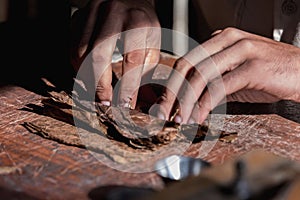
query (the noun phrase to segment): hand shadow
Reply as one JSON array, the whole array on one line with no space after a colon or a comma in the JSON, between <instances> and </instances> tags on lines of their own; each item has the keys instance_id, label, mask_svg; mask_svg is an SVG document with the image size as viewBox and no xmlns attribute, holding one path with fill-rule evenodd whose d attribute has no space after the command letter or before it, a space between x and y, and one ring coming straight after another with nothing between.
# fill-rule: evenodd
<instances>
[{"instance_id":1,"label":"hand shadow","mask_svg":"<svg viewBox=\"0 0 300 200\"><path fill-rule=\"evenodd\" d=\"M98 199L107 200L121 200L126 199L137 200L142 199L146 196L151 195L155 193L155 190L154 190L150 188L134 187L124 186L118 186L114 185L116 186L106 186L98 187L93 189L88 193L88 197L92 200L100 200Z\"/></svg>"}]
</instances>

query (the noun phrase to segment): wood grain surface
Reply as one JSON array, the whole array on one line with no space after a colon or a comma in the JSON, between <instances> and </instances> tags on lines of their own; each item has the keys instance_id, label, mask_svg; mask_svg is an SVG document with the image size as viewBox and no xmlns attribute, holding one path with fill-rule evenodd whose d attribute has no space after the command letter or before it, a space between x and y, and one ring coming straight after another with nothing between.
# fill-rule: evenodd
<instances>
[{"instance_id":1,"label":"wood grain surface","mask_svg":"<svg viewBox=\"0 0 300 200\"><path fill-rule=\"evenodd\" d=\"M0 176L0 190L3 195L10 195L41 199L69 199L76 197L83 199L88 199L89 192L94 188L102 186L113 185L119 185L143 187L150 187L158 190L164 188L164 183L162 179L154 173L145 173L139 174L122 172L112 169L99 161L94 157L87 150L57 143L57 142L45 139L26 130L21 124L26 121L30 121L42 117L39 114L22 110L27 104L40 102L41 96L16 86L2 86L0 93L1 114L0 135L0 160L1 168L6 167L13 167L17 169ZM208 154L203 156L203 152L199 152L201 144L192 145L185 154L194 157L201 157L206 160L215 164L220 164L229 159L234 158L244 153L258 148L262 148L275 153L295 160L300 161L300 124L283 118L274 114L267 115L230 115L226 116L225 128L238 131L238 138L234 143L230 144L218 142Z\"/></svg>"},{"instance_id":2,"label":"wood grain surface","mask_svg":"<svg viewBox=\"0 0 300 200\"><path fill-rule=\"evenodd\" d=\"M43 96L39 94L15 85L1 85L0 90L0 188L0 197L8 199L13 197L17 199L90 199L91 192L103 187L119 185L124 186L150 188L156 190L160 190L167 186L163 179L153 172L141 173L129 173L116 170L99 161L88 150L59 143L39 136L28 131L22 124L44 117L39 113L24 109L30 105L38 104ZM184 155L200 158L210 162L214 165L218 165L255 149L262 149L298 162L300 158L300 135L299 112L299 105L289 102L280 102L276 104L228 104L227 115L217 114L213 115L222 119L224 129L238 132L237 140L232 143L217 142L212 149L204 148L209 145L210 141L193 144L185 151ZM147 167L141 164L140 168ZM102 156L100 151L97 155Z\"/></svg>"}]
</instances>

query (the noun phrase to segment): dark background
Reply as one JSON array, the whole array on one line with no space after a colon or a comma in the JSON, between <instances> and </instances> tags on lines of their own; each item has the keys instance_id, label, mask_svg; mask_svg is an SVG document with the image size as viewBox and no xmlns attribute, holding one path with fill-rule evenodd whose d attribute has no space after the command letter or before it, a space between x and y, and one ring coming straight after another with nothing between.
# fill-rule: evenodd
<instances>
[{"instance_id":1,"label":"dark background","mask_svg":"<svg viewBox=\"0 0 300 200\"><path fill-rule=\"evenodd\" d=\"M28 16L30 0L9 0L7 10L8 10L7 21L0 24L0 64L1 68L0 79L2 84L16 84L37 91L38 87L43 86L40 80L42 76L52 82L59 87L70 87L73 71L69 61L68 51L69 35L69 26L70 6L68 1L64 0L37 0L35 6L36 16Z\"/></svg>"}]
</instances>

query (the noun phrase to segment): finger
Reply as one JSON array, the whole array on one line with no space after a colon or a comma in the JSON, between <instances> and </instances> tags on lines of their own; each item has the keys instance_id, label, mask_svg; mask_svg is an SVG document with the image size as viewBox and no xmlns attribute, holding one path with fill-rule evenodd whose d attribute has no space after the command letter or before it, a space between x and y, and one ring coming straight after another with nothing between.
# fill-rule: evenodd
<instances>
[{"instance_id":1,"label":"finger","mask_svg":"<svg viewBox=\"0 0 300 200\"><path fill-rule=\"evenodd\" d=\"M239 41L244 39L261 40L268 42L275 43L273 40L253 34L234 28L227 28L223 30L219 30L215 31L212 35L212 38L206 41L189 52L184 56L186 60L187 60L193 65L195 65L200 62L204 59L225 49Z\"/></svg>"},{"instance_id":2,"label":"finger","mask_svg":"<svg viewBox=\"0 0 300 200\"><path fill-rule=\"evenodd\" d=\"M148 49L147 48L146 53L144 64L142 75L141 85L152 83L153 76L157 65L158 65L160 58L160 50L158 49Z\"/></svg>"},{"instance_id":3,"label":"finger","mask_svg":"<svg viewBox=\"0 0 300 200\"><path fill-rule=\"evenodd\" d=\"M234 28L227 28L221 31L219 30L213 33L213 37L205 42L201 45L195 48L205 49L206 50L208 55L212 55L225 49L237 42L244 39L259 40L260 40L271 43L276 43L276 41L247 32ZM194 56L194 54L191 50L191 56Z\"/></svg>"},{"instance_id":4,"label":"finger","mask_svg":"<svg viewBox=\"0 0 300 200\"><path fill-rule=\"evenodd\" d=\"M106 101L105 105L107 105L107 101L111 101L111 88L110 61L109 56L111 51L112 52L114 48L114 43L117 39L117 35L104 41L94 48L91 52L86 58L79 69L77 76L80 80L82 80L86 89L88 94L88 98L92 98L91 101L95 99L96 94L96 101Z\"/></svg>"},{"instance_id":5,"label":"finger","mask_svg":"<svg viewBox=\"0 0 300 200\"><path fill-rule=\"evenodd\" d=\"M151 26L147 27L148 30L146 44L147 49L144 64L143 74L147 76L145 77L152 78L153 73L154 69L157 65L160 59L161 38L161 30L159 21L155 13L150 12L152 13L148 13L149 15L150 22Z\"/></svg>"},{"instance_id":6,"label":"finger","mask_svg":"<svg viewBox=\"0 0 300 200\"><path fill-rule=\"evenodd\" d=\"M88 4L86 8L82 9L82 14L84 15L81 20L84 20L82 27L82 31L78 45L78 54L79 58L83 57L87 52L90 40L91 40L93 32L95 29L95 28L97 21L101 16L99 18L99 14L104 13L102 9L99 13L99 9L100 5L105 1L103 0L98 0L96 1L92 1Z\"/></svg>"},{"instance_id":7,"label":"finger","mask_svg":"<svg viewBox=\"0 0 300 200\"><path fill-rule=\"evenodd\" d=\"M99 44L93 49L91 53L92 67L92 76L88 77L87 78L87 82L91 80L93 81L90 86L87 87L89 92L91 93L96 92L96 100L100 102L105 105L110 105L110 104L112 100L112 71L111 62L113 51L114 51L116 42L119 36L118 35L114 35Z\"/></svg>"},{"instance_id":8,"label":"finger","mask_svg":"<svg viewBox=\"0 0 300 200\"><path fill-rule=\"evenodd\" d=\"M143 65L145 54L145 50L143 49L141 50L136 50L126 54L124 57L123 64L123 74L121 79L120 80L120 85L118 97L118 101L117 101L119 106L126 107L134 108L135 107L138 91L141 80L142 73L143 69Z\"/></svg>"},{"instance_id":9,"label":"finger","mask_svg":"<svg viewBox=\"0 0 300 200\"><path fill-rule=\"evenodd\" d=\"M131 23L125 28L129 30L124 33L123 42L124 40L124 49L123 72L122 79L121 79L118 97L118 105L128 107L134 108L136 104L136 100L143 70L146 53L146 43L148 31L147 26L151 26L150 21L148 17L145 12L141 10L136 9L130 11L129 15L129 19L126 19Z\"/></svg>"},{"instance_id":10,"label":"finger","mask_svg":"<svg viewBox=\"0 0 300 200\"><path fill-rule=\"evenodd\" d=\"M231 71L242 64L248 59L252 57L253 52L252 41L244 39L239 41L235 44L209 58L206 59L195 67L196 69L189 81L190 82L186 82L187 86L185 87L184 94L180 101L181 112L181 116L183 123L186 123L189 118L194 106L198 99L201 95L207 84L214 79L221 77L223 73Z\"/></svg>"},{"instance_id":11,"label":"finger","mask_svg":"<svg viewBox=\"0 0 300 200\"><path fill-rule=\"evenodd\" d=\"M143 75L147 75L147 78L151 79L154 71L154 69L158 63L160 58L160 54L161 38L161 29L158 27L148 27L148 32L146 44L147 49L145 58L143 71ZM156 26L155 23L152 25Z\"/></svg>"},{"instance_id":12,"label":"finger","mask_svg":"<svg viewBox=\"0 0 300 200\"><path fill-rule=\"evenodd\" d=\"M255 46L252 42L261 38L258 36L248 33L232 28L227 28L206 42L202 45L197 47L190 52L181 59L181 61L185 59L185 62L177 62L181 64L174 67L178 68L182 75L182 76L186 75L187 71L191 69L191 66L196 65L198 62L202 63L196 68L204 71L198 73L198 77L199 76L205 77L201 80L195 81L191 83L195 88L187 87L190 88L189 95L183 95L187 98L180 101L181 107L186 109L180 112L184 114L184 122L189 116L190 112L193 107L195 99L189 97L200 96L207 82L215 77L219 74L232 69L242 63L243 59L248 58L247 54L252 52ZM163 95L160 108L161 111L167 113L164 115L168 116L168 113L173 105L174 100L178 93L177 89L182 87L181 84L183 83L184 79L176 81L177 77L171 77L167 85L167 88L171 88L175 92L171 93L168 89ZM217 68L206 67L203 69L200 67L208 63L208 66L214 66L207 57L210 55L214 55L212 61L217 62L216 66L219 66L218 62L222 64L220 67L221 71ZM270 42L274 42L264 38L262 40L267 40ZM232 58L231 55L236 55L234 56L238 58ZM204 58L207 61L201 62ZM242 50L243 54L241 57L240 55ZM200 85L195 84L199 81ZM229 47L234 47L230 50ZM227 60L227 63L222 61ZM227 68L225 67L230 66ZM195 94L197 95L190 95Z\"/></svg>"},{"instance_id":13,"label":"finger","mask_svg":"<svg viewBox=\"0 0 300 200\"><path fill-rule=\"evenodd\" d=\"M243 64L243 65L227 74L223 76L223 79L221 78L214 80L208 87L208 89L203 95L197 103L193 110L190 118L188 122L189 123L197 122L201 124L206 118L211 110L217 106L225 97L242 89L247 89L249 86L251 81L255 75L250 72L247 67L248 64Z\"/></svg>"},{"instance_id":14,"label":"finger","mask_svg":"<svg viewBox=\"0 0 300 200\"><path fill-rule=\"evenodd\" d=\"M123 21L119 20L115 21L112 12L103 24L99 28L98 30L95 30L95 36L92 40L90 45L94 48L91 53L92 65L93 77L94 83L96 87L96 99L101 102L105 105L110 105L112 98L112 71L111 64L112 56L116 46L116 43L119 37L122 30L123 25ZM95 91L93 88L91 88L91 91Z\"/></svg>"},{"instance_id":15,"label":"finger","mask_svg":"<svg viewBox=\"0 0 300 200\"><path fill-rule=\"evenodd\" d=\"M165 120L170 118L171 111L172 111L176 103L179 99L179 92L183 84L186 80L186 77L191 69L192 69L192 65L187 62L184 58L180 58L182 59L177 60L175 64L175 66L170 75L170 77L165 87L165 90L160 98L158 102L159 104L157 116L161 119Z\"/></svg>"},{"instance_id":16,"label":"finger","mask_svg":"<svg viewBox=\"0 0 300 200\"><path fill-rule=\"evenodd\" d=\"M250 34L246 32L233 28L225 28L227 29L215 31L212 35L213 37L200 45L196 47L186 54L184 57L191 65L197 65L198 63L212 55L225 49L242 39L254 37L255 36Z\"/></svg>"},{"instance_id":17,"label":"finger","mask_svg":"<svg viewBox=\"0 0 300 200\"><path fill-rule=\"evenodd\" d=\"M211 39L195 48L185 55L184 57L177 60L175 65L174 70L166 86L166 90L163 94L160 100L159 113L158 112L159 117L163 119L163 118L168 119L172 108L173 108L175 100L178 95L179 91L183 84L186 80L185 78L192 67L196 65L203 60L207 58L211 55L216 53L233 44L237 41L247 36L244 32L234 29L230 28L231 29L226 29ZM188 107L186 112L188 113L188 110L191 110L192 107ZM191 98L191 101L195 102L195 98ZM187 114L184 114L186 119Z\"/></svg>"}]
</instances>

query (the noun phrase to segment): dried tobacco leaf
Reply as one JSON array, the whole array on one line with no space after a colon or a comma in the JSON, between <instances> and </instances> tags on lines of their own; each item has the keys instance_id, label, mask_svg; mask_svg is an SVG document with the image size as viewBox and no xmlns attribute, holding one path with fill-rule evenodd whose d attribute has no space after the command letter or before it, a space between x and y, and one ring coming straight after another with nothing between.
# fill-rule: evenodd
<instances>
[{"instance_id":1,"label":"dried tobacco leaf","mask_svg":"<svg viewBox=\"0 0 300 200\"><path fill-rule=\"evenodd\" d=\"M60 120L73 124L70 118L75 118L86 125L86 126L94 128L110 138L125 142L130 146L143 149L153 149L153 150L159 146L168 144L174 140L187 140L196 142L200 142L206 137L213 139L217 139L220 137L224 142L233 141L237 133L228 133L224 131L208 127L207 125L200 125L196 124L192 125L180 125L173 122L167 122L138 111L126 108L110 107L93 104L97 108L96 112L87 111L75 105L70 96L65 93L58 93L52 92L50 98L46 98L42 102L45 106L45 111L48 115ZM84 105L87 103L81 100L76 102L83 102ZM73 107L73 112L71 108L71 107Z\"/></svg>"},{"instance_id":2,"label":"dried tobacco leaf","mask_svg":"<svg viewBox=\"0 0 300 200\"><path fill-rule=\"evenodd\" d=\"M109 107L97 105L94 112L89 109L84 109L84 105L77 106L70 97L63 93L56 93L52 92L51 96L42 100L44 116L48 116L34 121L23 124L28 130L45 138L69 145L86 148L95 152L102 152L118 163L143 162L149 158L156 159L157 155L161 156L176 152L182 152L182 149L186 149L193 142L200 142L207 138L212 139L218 139L223 142L233 142L237 135L236 133L231 133L216 129L209 129L207 125L201 126L197 124L191 125L180 125L173 122L166 122L159 119L134 110L115 107Z\"/></svg>"}]
</instances>

